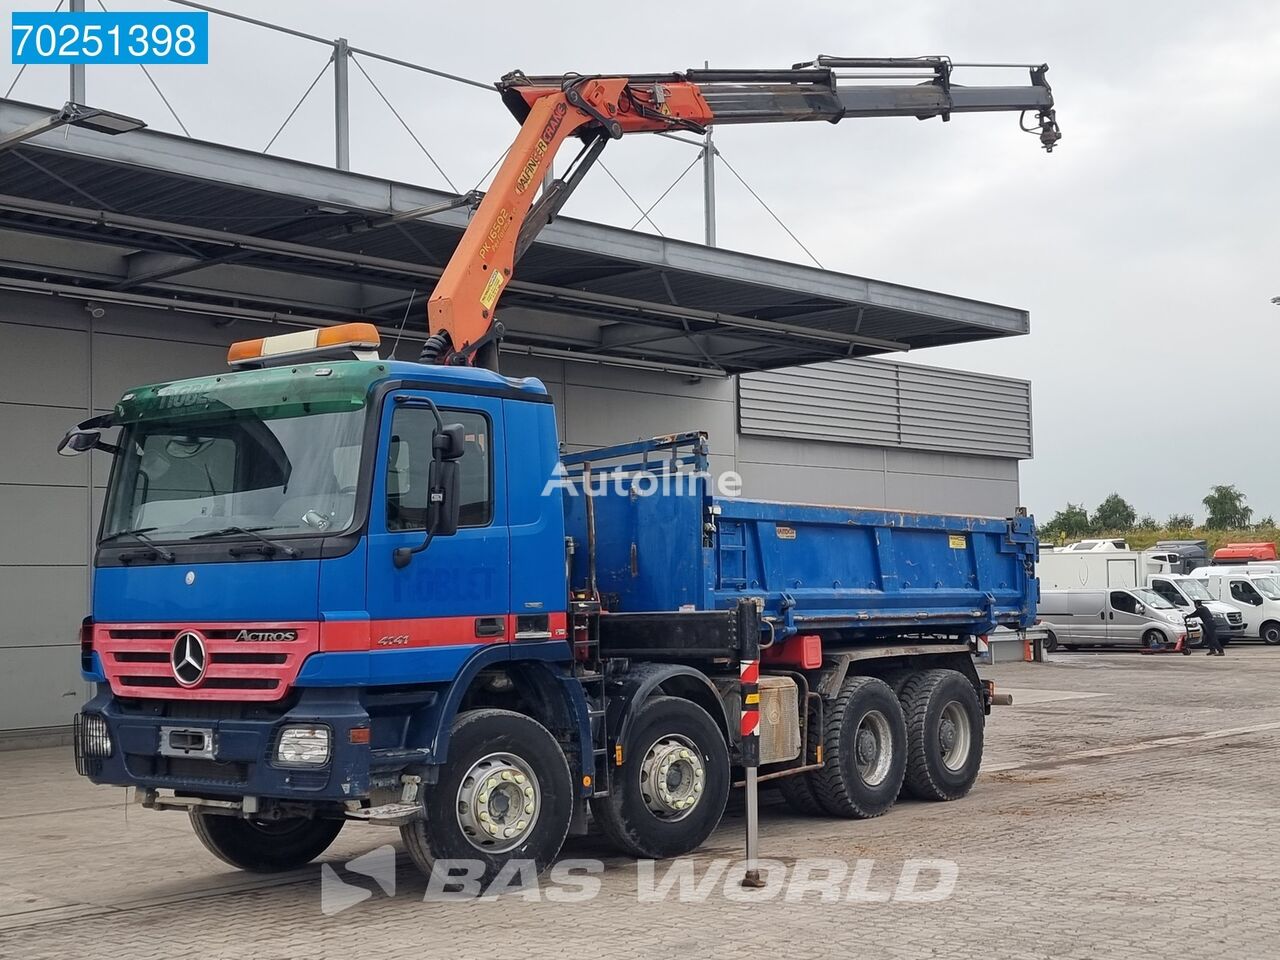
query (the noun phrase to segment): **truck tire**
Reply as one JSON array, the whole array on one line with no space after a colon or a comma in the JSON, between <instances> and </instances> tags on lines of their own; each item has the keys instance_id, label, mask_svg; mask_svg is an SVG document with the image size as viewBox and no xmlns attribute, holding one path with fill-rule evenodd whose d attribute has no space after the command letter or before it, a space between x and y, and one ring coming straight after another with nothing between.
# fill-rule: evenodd
<instances>
[{"instance_id":1,"label":"truck tire","mask_svg":"<svg viewBox=\"0 0 1280 960\"><path fill-rule=\"evenodd\" d=\"M984 716L978 696L969 680L956 670L936 669L919 672L903 689L901 700L906 719L908 749L905 782L909 794L920 799L942 801L959 799L970 791L979 773L983 752Z\"/></svg>"},{"instance_id":2,"label":"truck tire","mask_svg":"<svg viewBox=\"0 0 1280 960\"><path fill-rule=\"evenodd\" d=\"M1272 621L1268 621L1261 626L1260 631L1260 637L1267 645L1280 645L1280 622Z\"/></svg>"},{"instance_id":3,"label":"truck tire","mask_svg":"<svg viewBox=\"0 0 1280 960\"><path fill-rule=\"evenodd\" d=\"M810 816L822 816L827 813L815 795L810 772L786 777L777 781L779 790L787 804L798 813ZM822 731L818 728L816 712L810 711L808 719L804 760L809 763L809 758L816 756L817 748L821 740Z\"/></svg>"},{"instance_id":4,"label":"truck tire","mask_svg":"<svg viewBox=\"0 0 1280 960\"><path fill-rule=\"evenodd\" d=\"M640 706L623 745L623 764L614 768L609 795L592 801L592 812L609 842L631 856L659 859L681 856L699 847L719 824L727 803L731 779L727 745L721 729L704 709L692 702L678 697L654 696Z\"/></svg>"},{"instance_id":5,"label":"truck tire","mask_svg":"<svg viewBox=\"0 0 1280 960\"><path fill-rule=\"evenodd\" d=\"M1059 647L1058 639L1053 631L1047 631L1043 646L1044 651L1051 653L1057 651Z\"/></svg>"},{"instance_id":6,"label":"truck tire","mask_svg":"<svg viewBox=\"0 0 1280 960\"><path fill-rule=\"evenodd\" d=\"M902 785L906 763L906 729L900 704L892 689L880 679L864 676L851 676L846 679L837 697L826 712L824 735L824 768L811 774L812 788L819 803L830 815L862 819L877 817L886 812L896 800Z\"/></svg>"},{"instance_id":7,"label":"truck tire","mask_svg":"<svg viewBox=\"0 0 1280 960\"><path fill-rule=\"evenodd\" d=\"M509 860L532 862L538 874L549 866L559 852L570 825L574 800L573 780L564 753L553 735L537 721L518 713L496 709L478 709L460 713L453 723L449 748L449 760L436 784L424 790L425 819L401 826L401 836L416 867L428 878L438 862L482 863L482 873L467 876L484 892Z\"/></svg>"},{"instance_id":8,"label":"truck tire","mask_svg":"<svg viewBox=\"0 0 1280 960\"><path fill-rule=\"evenodd\" d=\"M344 821L289 818L277 821L258 821L229 816L203 813L193 810L188 814L196 836L209 851L225 862L240 869L257 873L274 873L292 870L306 865L328 848L342 828Z\"/></svg>"}]
</instances>

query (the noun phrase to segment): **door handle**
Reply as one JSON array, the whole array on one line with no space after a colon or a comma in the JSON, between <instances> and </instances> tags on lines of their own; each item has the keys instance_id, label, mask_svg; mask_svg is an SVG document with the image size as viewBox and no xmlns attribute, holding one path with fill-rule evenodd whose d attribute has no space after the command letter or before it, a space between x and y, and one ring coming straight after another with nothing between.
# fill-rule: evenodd
<instances>
[{"instance_id":1,"label":"door handle","mask_svg":"<svg viewBox=\"0 0 1280 960\"><path fill-rule=\"evenodd\" d=\"M474 633L477 638L487 638L503 636L505 632L505 617L479 617L474 620Z\"/></svg>"}]
</instances>

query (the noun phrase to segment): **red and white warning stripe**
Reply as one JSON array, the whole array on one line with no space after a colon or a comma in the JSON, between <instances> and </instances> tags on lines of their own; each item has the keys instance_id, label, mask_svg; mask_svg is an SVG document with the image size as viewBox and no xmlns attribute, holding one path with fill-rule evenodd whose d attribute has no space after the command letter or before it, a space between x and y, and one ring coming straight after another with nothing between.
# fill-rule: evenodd
<instances>
[{"instance_id":1,"label":"red and white warning stripe","mask_svg":"<svg viewBox=\"0 0 1280 960\"><path fill-rule=\"evenodd\" d=\"M759 660L745 660L740 663L740 686L742 697L742 708L740 724L740 733L743 738L758 736L760 723L758 682L759 678Z\"/></svg>"}]
</instances>

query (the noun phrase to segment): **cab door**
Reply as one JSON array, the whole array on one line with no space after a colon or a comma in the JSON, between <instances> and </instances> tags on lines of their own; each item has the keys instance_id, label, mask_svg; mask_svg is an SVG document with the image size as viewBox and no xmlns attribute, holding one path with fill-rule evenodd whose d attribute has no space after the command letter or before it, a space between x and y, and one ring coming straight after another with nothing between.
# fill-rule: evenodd
<instances>
[{"instance_id":1,"label":"cab door","mask_svg":"<svg viewBox=\"0 0 1280 960\"><path fill-rule=\"evenodd\" d=\"M510 607L510 537L507 514L504 414L499 399L461 394L431 394L446 425L460 422L464 428L464 453L459 462L460 523L456 534L436 537L402 569L393 564L393 552L400 547L415 547L423 542L428 502L428 475L436 420L423 391L407 390L388 395L383 409L369 520L368 613L372 621L371 640L375 646L457 646L509 641L507 624Z\"/></svg>"},{"instance_id":2,"label":"cab door","mask_svg":"<svg viewBox=\"0 0 1280 960\"><path fill-rule=\"evenodd\" d=\"M1137 612L1141 605L1137 597L1127 591L1121 590L1113 590L1108 595L1107 642L1112 645L1125 644L1139 645L1146 630L1150 624L1149 618Z\"/></svg>"}]
</instances>

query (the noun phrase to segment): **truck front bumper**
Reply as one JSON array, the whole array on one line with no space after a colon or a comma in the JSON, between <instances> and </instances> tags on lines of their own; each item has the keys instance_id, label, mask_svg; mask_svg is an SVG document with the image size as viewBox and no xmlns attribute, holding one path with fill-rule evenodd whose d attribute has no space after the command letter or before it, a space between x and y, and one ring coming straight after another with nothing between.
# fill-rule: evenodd
<instances>
[{"instance_id":1,"label":"truck front bumper","mask_svg":"<svg viewBox=\"0 0 1280 960\"><path fill-rule=\"evenodd\" d=\"M369 796L374 775L369 742L370 720L355 689L306 689L290 708L278 710L259 709L252 705L228 705L225 711L201 702L122 701L112 696L106 684L75 719L74 740L77 771L95 783L170 790L183 795L218 798L264 797L305 802L358 800ZM281 758L281 739L290 727L309 731L306 751L292 744L285 751L294 761ZM300 762L304 756L315 762Z\"/></svg>"}]
</instances>

